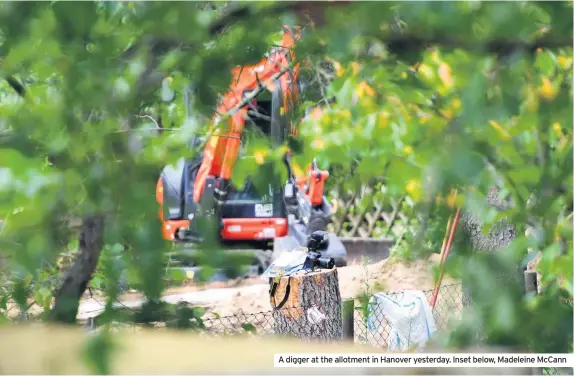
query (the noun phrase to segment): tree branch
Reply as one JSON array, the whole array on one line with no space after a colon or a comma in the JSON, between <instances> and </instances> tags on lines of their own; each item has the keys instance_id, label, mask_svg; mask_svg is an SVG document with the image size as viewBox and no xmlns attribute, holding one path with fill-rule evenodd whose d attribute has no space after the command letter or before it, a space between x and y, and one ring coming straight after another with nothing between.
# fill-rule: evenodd
<instances>
[{"instance_id":1,"label":"tree branch","mask_svg":"<svg viewBox=\"0 0 574 376\"><path fill-rule=\"evenodd\" d=\"M24 98L26 93L25 87L18 80L11 76L9 76L5 78L5 79L10 86L15 90L20 97Z\"/></svg>"},{"instance_id":2,"label":"tree branch","mask_svg":"<svg viewBox=\"0 0 574 376\"><path fill-rule=\"evenodd\" d=\"M493 39L481 41L480 40L474 41L451 37L422 36L405 33L401 35L378 36L391 52L399 54L403 53L423 50L431 46L437 46L450 49L459 48L468 51L473 51L490 53L500 55L509 55L517 51L522 51L532 53L540 48L545 49L550 49L572 47L574 40L566 37L560 38L543 37L533 41L526 41L518 39Z\"/></svg>"}]
</instances>

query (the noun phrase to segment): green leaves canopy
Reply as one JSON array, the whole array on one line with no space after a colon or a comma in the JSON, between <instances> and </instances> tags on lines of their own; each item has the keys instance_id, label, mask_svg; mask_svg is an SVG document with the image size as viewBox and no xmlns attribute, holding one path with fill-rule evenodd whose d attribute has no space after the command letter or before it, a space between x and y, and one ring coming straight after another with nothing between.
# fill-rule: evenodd
<instances>
[{"instance_id":1,"label":"green leaves canopy","mask_svg":"<svg viewBox=\"0 0 574 376\"><path fill-rule=\"evenodd\" d=\"M546 304L563 304L551 296L573 296L572 278L572 2L436 2L400 3L352 2L342 9L329 3L307 7L317 21L315 30L308 29L296 52L309 76L321 76L321 109L299 118L304 151L295 158L302 167L316 157L322 167L337 171L330 180L343 189L382 179L392 196L409 195L417 204L415 212L423 216L451 202L451 188L459 188L458 203L476 202L494 185L507 195L513 206L504 213L519 231L513 254L521 260L529 249L542 251L539 269L547 289ZM0 73L10 79L0 83L0 158L3 162L0 210L5 221L2 236L3 267L20 282L13 284L21 302L30 296L47 309L46 270L54 271L73 236L64 224L69 214L104 213L107 217L106 244L124 244L128 252L106 252L126 260L149 299L158 300L163 288L163 259L169 245L160 238L153 191L161 166L198 151L187 148L193 135L206 136L217 95L229 87L229 71L234 65L254 63L264 55L282 23L292 23L305 7L301 3L251 3L217 4L181 2L38 2L16 3L0 3ZM518 318L507 326L493 326L497 338L520 345L529 345L536 334L526 338L510 335L522 321L536 313L542 306L514 299L510 308L493 312ZM264 140L252 142L245 153L265 157L280 164L278 150L270 150ZM161 103L161 81L170 74L173 79L174 102ZM98 269L106 281L120 278L107 255ZM187 113L182 89L190 85L196 90L191 113ZM236 174L241 181L253 166L240 162ZM317 69L317 62L329 59L334 69ZM23 98L14 91L15 80L26 88ZM157 135L156 126L179 129ZM521 236L530 227L540 236ZM117 291L107 287L108 294L115 297ZM488 223L497 218L484 214Z\"/></svg>"}]
</instances>

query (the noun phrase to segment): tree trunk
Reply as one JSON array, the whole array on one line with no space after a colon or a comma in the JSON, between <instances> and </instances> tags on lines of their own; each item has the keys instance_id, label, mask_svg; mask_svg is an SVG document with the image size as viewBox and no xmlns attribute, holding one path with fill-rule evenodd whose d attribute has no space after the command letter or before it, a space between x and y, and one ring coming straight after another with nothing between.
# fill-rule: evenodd
<instances>
[{"instance_id":1,"label":"tree trunk","mask_svg":"<svg viewBox=\"0 0 574 376\"><path fill-rule=\"evenodd\" d=\"M487 234L483 234L482 230L483 224L473 213L467 212L461 213L461 230L470 242L473 252L483 252L487 253L491 256L495 257L496 253L502 251L516 236L516 230L513 225L503 220L494 225ZM499 210L503 210L507 209L510 203L502 200L499 196L499 190L494 188L489 191L486 204L490 205ZM501 283L519 280L523 280L523 275L518 264L516 270L506 275L496 275ZM472 305L472 292L463 276L463 291L462 302L463 306L468 306ZM477 329L476 336L476 341L481 344L485 338L483 333L479 333Z\"/></svg>"},{"instance_id":2,"label":"tree trunk","mask_svg":"<svg viewBox=\"0 0 574 376\"><path fill-rule=\"evenodd\" d=\"M327 270L323 269L315 272L305 274L301 273L288 277L282 277L278 283L275 293L275 307L285 299L286 289L290 285L289 293L284 304L273 312L275 334L280 335L293 336L302 339L324 341L342 341L343 331L341 301L337 269ZM273 279L269 282L273 284Z\"/></svg>"},{"instance_id":3,"label":"tree trunk","mask_svg":"<svg viewBox=\"0 0 574 376\"><path fill-rule=\"evenodd\" d=\"M65 276L61 285L55 294L55 303L50 315L50 320L55 322L68 323L75 323L80 300L84 293L95 269L96 269L103 244L104 220L103 215L97 214L84 217L82 221L81 229L79 237L79 254Z\"/></svg>"}]
</instances>

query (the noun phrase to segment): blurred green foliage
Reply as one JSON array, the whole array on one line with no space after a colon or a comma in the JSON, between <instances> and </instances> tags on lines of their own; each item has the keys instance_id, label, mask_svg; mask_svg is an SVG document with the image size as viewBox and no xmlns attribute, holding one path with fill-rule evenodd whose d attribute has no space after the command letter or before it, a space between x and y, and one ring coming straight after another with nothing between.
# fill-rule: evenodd
<instances>
[{"instance_id":1,"label":"blurred green foliage","mask_svg":"<svg viewBox=\"0 0 574 376\"><path fill-rule=\"evenodd\" d=\"M470 275L477 312L462 328L481 325L492 343L549 351L572 351L572 305L573 286L572 265L572 2L475 2L350 2L343 11L324 2L315 16L325 14L325 23L308 30L295 51L307 76L320 78L312 103L320 102L320 111L298 114L303 150L294 158L302 167L316 157L321 167L331 169L338 190L355 190L363 184L384 182L386 198L409 196L413 201L412 216L417 218L418 235L403 239L416 255L439 248L447 218L457 203L476 213L486 229L503 216L516 227L518 236L493 264L479 261L468 268L464 260L476 258L459 244L450 263L458 275ZM68 226L71 219L94 213L105 215L105 245L90 286L104 290L110 311L122 280L142 290L156 310L167 279L181 280L183 276L165 275L165 259L171 245L161 239L154 195L155 183L162 166L199 151L188 148L192 137L207 135L217 95L228 87L231 67L259 61L277 35L278 25L294 23L298 3L94 2L5 2L0 5L0 106L0 214L2 218L0 312L6 316L9 300L25 311L31 301L48 311L65 266L75 255L77 236ZM524 298L518 288L503 289L492 276L495 268L510 270L526 258L528 250L542 252L538 267L545 290L541 296ZM273 164L280 163L280 150L257 138L244 149L245 157L261 153ZM501 213L484 204L486 192L495 185L511 205ZM200 326L200 312L181 308L175 315L174 327ZM238 164L235 177L241 181L257 167L246 158ZM162 79L171 76L172 103L161 102ZM468 344L471 336L462 329L451 338L459 345ZM108 357L102 355L93 365L99 373L112 372L105 367ZM194 90L193 100L186 104L183 92L190 85ZM215 267L221 257L206 255L203 260ZM19 82L26 90L21 97L14 82ZM157 133L159 123L172 131ZM459 188L457 199L452 198L452 188ZM92 345L102 347L103 340Z\"/></svg>"}]
</instances>

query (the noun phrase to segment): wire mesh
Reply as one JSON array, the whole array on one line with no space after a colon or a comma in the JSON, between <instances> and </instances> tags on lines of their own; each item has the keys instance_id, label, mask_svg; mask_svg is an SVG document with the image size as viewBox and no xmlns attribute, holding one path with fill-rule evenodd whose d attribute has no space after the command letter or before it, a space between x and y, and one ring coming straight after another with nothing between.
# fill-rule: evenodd
<instances>
[{"instance_id":1,"label":"wire mesh","mask_svg":"<svg viewBox=\"0 0 574 376\"><path fill-rule=\"evenodd\" d=\"M257 336L284 335L290 335L306 340L332 340L343 336L342 328L336 325L330 320L323 320L319 323L309 317L307 308L300 307L298 308L284 308L279 310L254 313L244 313L223 317L214 315L203 318L204 332L213 335L253 335ZM452 284L441 287L433 312L436 327L438 332L446 333L453 327L456 321L461 319L462 309L471 303L464 292L461 284ZM389 348L392 329L382 309L375 305L370 312L374 320L382 322L377 330L369 330L364 308L358 305L353 313L354 339L356 343L367 344L379 348ZM572 369L567 370L559 368L543 368L542 375L572 375ZM386 294L399 302L405 296L404 292L394 292ZM432 299L433 290L422 291L430 304Z\"/></svg>"},{"instance_id":2,"label":"wire mesh","mask_svg":"<svg viewBox=\"0 0 574 376\"><path fill-rule=\"evenodd\" d=\"M242 313L230 316L209 315L203 319L203 324L207 333L218 335L226 335L249 334L266 335L292 333L299 334L306 337L312 337L314 332L319 337L325 337L325 332L338 330L330 320L316 321L308 318L309 309L299 307L253 313ZM460 318L463 300L462 288L460 284L442 286L433 313L438 331L445 331L452 326L452 321ZM356 308L353 316L355 342L366 343L379 347L386 347L391 329L382 310L376 307L371 313L375 319L383 322L381 329L375 332L367 330L367 318L364 314L364 309ZM387 294L399 301L404 297L404 291ZM281 320L280 333L276 333L278 328L277 318L287 317L291 320ZM429 290L423 292L430 303L433 291ZM304 316L308 319L298 319Z\"/></svg>"},{"instance_id":3,"label":"wire mesh","mask_svg":"<svg viewBox=\"0 0 574 376\"><path fill-rule=\"evenodd\" d=\"M314 340L334 340L341 337L342 329L339 323L334 320L330 320L325 316L317 315L317 311L314 311L314 307L298 307L296 308L283 308L278 310L254 313L245 313L226 317L213 316L203 319L203 323L206 333L217 335L253 335L262 336L280 334L286 336L293 336L301 339Z\"/></svg>"}]
</instances>

